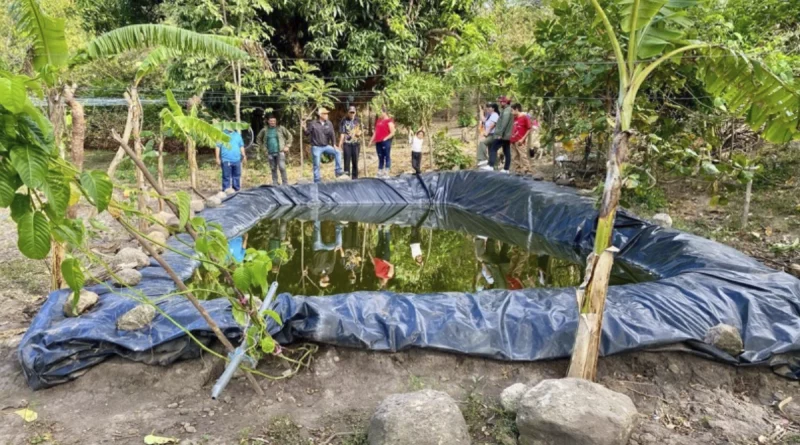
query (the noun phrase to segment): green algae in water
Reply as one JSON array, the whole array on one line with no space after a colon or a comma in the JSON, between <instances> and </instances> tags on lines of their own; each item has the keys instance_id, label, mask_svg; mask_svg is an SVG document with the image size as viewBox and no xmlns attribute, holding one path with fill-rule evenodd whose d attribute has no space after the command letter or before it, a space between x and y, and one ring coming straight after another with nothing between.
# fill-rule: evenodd
<instances>
[{"instance_id":1,"label":"green algae in water","mask_svg":"<svg viewBox=\"0 0 800 445\"><path fill-rule=\"evenodd\" d=\"M487 289L510 289L578 286L583 279L584 267L578 254L567 247L530 237L528 233L462 212L449 211L445 223L435 222L429 211L415 218L388 218L401 223L356 221L284 218L262 220L239 239L246 246L272 252L273 265L267 279L280 281L280 291L298 295L328 295L358 291L388 290L401 293L470 292ZM613 285L633 281L623 274L614 277ZM444 224L448 229L434 228Z\"/></svg>"}]
</instances>

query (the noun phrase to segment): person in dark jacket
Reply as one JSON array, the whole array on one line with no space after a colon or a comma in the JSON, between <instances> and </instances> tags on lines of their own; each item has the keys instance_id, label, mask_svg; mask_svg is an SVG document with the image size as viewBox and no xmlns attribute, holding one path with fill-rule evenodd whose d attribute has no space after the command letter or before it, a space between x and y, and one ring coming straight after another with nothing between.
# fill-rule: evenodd
<instances>
[{"instance_id":1,"label":"person in dark jacket","mask_svg":"<svg viewBox=\"0 0 800 445\"><path fill-rule=\"evenodd\" d=\"M277 120L275 116L269 116L267 120L267 126L260 131L256 138L256 145L258 150L263 150L267 155L271 171L273 187L279 185L278 178L278 172L280 172L283 185L288 185L286 166L286 156L293 141L293 137L289 131L284 127L277 124Z\"/></svg>"},{"instance_id":2,"label":"person in dark jacket","mask_svg":"<svg viewBox=\"0 0 800 445\"><path fill-rule=\"evenodd\" d=\"M335 174L337 178L344 174L342 167L341 152L334 147L336 145L335 136L333 125L329 120L329 111L321 106L317 111L318 119L307 123L303 122L303 127L305 134L309 136L312 149L312 157L314 182L318 184L321 180L320 169L320 159L323 154L327 154L333 156L335 160Z\"/></svg>"},{"instance_id":3,"label":"person in dark jacket","mask_svg":"<svg viewBox=\"0 0 800 445\"><path fill-rule=\"evenodd\" d=\"M358 179L358 165L361 143L362 132L361 123L357 116L357 110L355 106L350 106L348 110L348 116L340 122L339 130L340 134L339 143L339 147L342 151L344 156L344 171L353 179Z\"/></svg>"},{"instance_id":4,"label":"person in dark jacket","mask_svg":"<svg viewBox=\"0 0 800 445\"><path fill-rule=\"evenodd\" d=\"M494 168L497 158L497 152L502 146L504 157L504 164L503 173L509 173L511 158L511 143L510 141L513 129L513 120L512 111L510 105L511 101L505 95L497 99L502 109L499 120L496 126L495 133L495 139L489 151L489 166Z\"/></svg>"}]
</instances>

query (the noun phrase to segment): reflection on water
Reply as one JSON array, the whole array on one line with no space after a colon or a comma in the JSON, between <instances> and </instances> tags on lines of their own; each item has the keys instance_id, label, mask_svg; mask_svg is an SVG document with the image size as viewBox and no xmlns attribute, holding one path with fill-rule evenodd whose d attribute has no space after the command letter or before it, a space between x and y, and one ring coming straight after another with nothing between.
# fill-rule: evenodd
<instances>
[{"instance_id":1,"label":"reflection on water","mask_svg":"<svg viewBox=\"0 0 800 445\"><path fill-rule=\"evenodd\" d=\"M549 250L522 247L487 236L460 231L431 228L430 212L420 212L416 220L399 224L384 224L353 221L304 221L297 219L264 219L241 239L247 246L270 251L273 262L269 279L280 281L280 291L306 295L328 295L363 290L386 289L397 292L423 293L449 291L473 291L485 289L520 289L526 287L564 287L580 285L584 268L574 260L559 258L540 252Z\"/></svg>"}]
</instances>

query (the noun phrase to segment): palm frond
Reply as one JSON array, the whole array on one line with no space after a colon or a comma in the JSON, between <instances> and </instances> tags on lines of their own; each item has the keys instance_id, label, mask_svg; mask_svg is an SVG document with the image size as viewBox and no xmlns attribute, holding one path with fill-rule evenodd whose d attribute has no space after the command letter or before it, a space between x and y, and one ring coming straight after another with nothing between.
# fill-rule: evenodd
<instances>
[{"instance_id":1,"label":"palm frond","mask_svg":"<svg viewBox=\"0 0 800 445\"><path fill-rule=\"evenodd\" d=\"M216 36L198 33L178 27L156 24L142 24L123 27L106 33L94 39L87 44L86 53L89 58L100 58L122 53L129 50L150 48L160 46L181 52L189 55L217 57L236 60L248 58L247 53L240 49L227 43Z\"/></svg>"},{"instance_id":2,"label":"palm frond","mask_svg":"<svg viewBox=\"0 0 800 445\"><path fill-rule=\"evenodd\" d=\"M39 72L49 65L55 68L66 66L69 56L69 52L66 40L64 19L50 17L44 14L37 0L13 0L10 5L10 12L18 31L33 40L34 49L33 54L33 68Z\"/></svg>"},{"instance_id":3,"label":"palm frond","mask_svg":"<svg viewBox=\"0 0 800 445\"><path fill-rule=\"evenodd\" d=\"M221 130L217 128L213 125L199 118L191 116L174 116L173 118L176 125L180 127L183 132L187 134L200 145L209 146L213 146L220 142L226 144L230 141L230 137Z\"/></svg>"},{"instance_id":4,"label":"palm frond","mask_svg":"<svg viewBox=\"0 0 800 445\"><path fill-rule=\"evenodd\" d=\"M730 113L744 117L749 126L755 131L760 132L763 138L774 143L783 143L800 138L800 93L780 79L759 61L750 58L741 52L715 47L703 51L704 57L698 61L701 66L697 76L704 82L708 93L723 98Z\"/></svg>"},{"instance_id":5,"label":"palm frond","mask_svg":"<svg viewBox=\"0 0 800 445\"><path fill-rule=\"evenodd\" d=\"M167 89L165 93L167 100L168 105L171 112L172 113L177 116L183 116L184 114L182 109L175 98L171 90Z\"/></svg>"},{"instance_id":6,"label":"palm frond","mask_svg":"<svg viewBox=\"0 0 800 445\"><path fill-rule=\"evenodd\" d=\"M139 64L135 77L135 83L138 84L145 77L155 71L158 67L163 65L172 58L177 56L181 52L161 46L158 46L148 53L146 57Z\"/></svg>"}]
</instances>

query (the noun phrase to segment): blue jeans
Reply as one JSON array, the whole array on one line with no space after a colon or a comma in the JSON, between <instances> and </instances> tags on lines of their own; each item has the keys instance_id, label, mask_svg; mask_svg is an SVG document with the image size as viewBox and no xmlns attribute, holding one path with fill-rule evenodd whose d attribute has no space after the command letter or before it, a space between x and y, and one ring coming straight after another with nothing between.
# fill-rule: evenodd
<instances>
[{"instance_id":1,"label":"blue jeans","mask_svg":"<svg viewBox=\"0 0 800 445\"><path fill-rule=\"evenodd\" d=\"M315 183L319 183L321 179L320 176L320 159L322 154L328 154L334 156L335 162L335 173L338 177L343 173L341 161L341 153L331 146L312 146L313 179Z\"/></svg>"},{"instance_id":2,"label":"blue jeans","mask_svg":"<svg viewBox=\"0 0 800 445\"><path fill-rule=\"evenodd\" d=\"M387 170L389 170L391 166L391 147L392 139L382 141L376 143L376 150L379 160L379 170L384 169L384 165Z\"/></svg>"},{"instance_id":3,"label":"blue jeans","mask_svg":"<svg viewBox=\"0 0 800 445\"><path fill-rule=\"evenodd\" d=\"M222 166L222 190L224 191L232 186L235 191L240 191L241 167L241 162L236 162L222 161L221 168Z\"/></svg>"},{"instance_id":4,"label":"blue jeans","mask_svg":"<svg viewBox=\"0 0 800 445\"><path fill-rule=\"evenodd\" d=\"M312 248L314 252L323 251L332 251L342 246L342 236L343 226L337 222L335 226L335 242L332 244L323 242L321 232L321 221L314 221L313 237L314 237Z\"/></svg>"}]
</instances>

